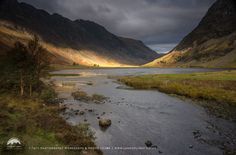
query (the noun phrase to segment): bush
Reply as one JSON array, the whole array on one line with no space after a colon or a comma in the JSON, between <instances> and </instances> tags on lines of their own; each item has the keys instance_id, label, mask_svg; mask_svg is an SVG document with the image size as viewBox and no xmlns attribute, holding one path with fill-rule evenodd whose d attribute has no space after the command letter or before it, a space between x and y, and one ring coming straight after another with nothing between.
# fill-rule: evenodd
<instances>
[{"instance_id":1,"label":"bush","mask_svg":"<svg viewBox=\"0 0 236 155\"><path fill-rule=\"evenodd\" d=\"M56 91L55 93L54 89L50 88L45 88L41 91L40 95L40 99L41 99L45 102L50 104L51 103L55 103L57 96Z\"/></svg>"}]
</instances>

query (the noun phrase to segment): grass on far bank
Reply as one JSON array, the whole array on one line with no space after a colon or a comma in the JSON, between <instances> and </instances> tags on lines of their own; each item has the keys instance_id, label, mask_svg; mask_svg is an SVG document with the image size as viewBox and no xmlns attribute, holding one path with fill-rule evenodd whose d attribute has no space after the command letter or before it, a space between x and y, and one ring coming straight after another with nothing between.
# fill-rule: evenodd
<instances>
[{"instance_id":1,"label":"grass on far bank","mask_svg":"<svg viewBox=\"0 0 236 155\"><path fill-rule=\"evenodd\" d=\"M187 97L193 99L207 100L208 101L201 104L208 109L212 113L220 117L236 120L236 71L223 71L221 72L194 73L188 74L168 74L152 75L134 76L120 77L119 80L129 86L133 87L137 89L156 89L162 92L170 94L174 94Z\"/></svg>"},{"instance_id":2,"label":"grass on far bank","mask_svg":"<svg viewBox=\"0 0 236 155\"><path fill-rule=\"evenodd\" d=\"M61 77L70 76L80 76L80 74L49 74L50 77L57 76L63 76Z\"/></svg>"},{"instance_id":3,"label":"grass on far bank","mask_svg":"<svg viewBox=\"0 0 236 155\"><path fill-rule=\"evenodd\" d=\"M72 69L95 69L100 67L89 66L77 65L63 65L53 64L50 66L50 70L54 71L57 70Z\"/></svg>"},{"instance_id":4,"label":"grass on far bank","mask_svg":"<svg viewBox=\"0 0 236 155\"><path fill-rule=\"evenodd\" d=\"M75 65L62 65L55 64L51 65L49 70L51 71L64 70L80 69L125 69L130 68L128 69L133 68L138 68L141 66L115 66L111 67L99 66L91 66Z\"/></svg>"},{"instance_id":5,"label":"grass on far bank","mask_svg":"<svg viewBox=\"0 0 236 155\"><path fill-rule=\"evenodd\" d=\"M40 147L70 146L83 147L95 147L93 133L89 130L89 126L85 124L74 126L69 125L61 116L60 118L60 113L63 109L58 106L58 104L54 104L50 105L44 104L39 100L35 99L29 99L15 96L7 94L2 94L0 97L0 143L3 144L7 142L10 138L15 137L19 138L23 143L26 147L26 152L31 150L27 150L27 147L31 146ZM92 155L102 153L93 151ZM81 150L76 153L80 154ZM66 152L63 149L62 152ZM39 150L35 150L38 152Z\"/></svg>"}]
</instances>

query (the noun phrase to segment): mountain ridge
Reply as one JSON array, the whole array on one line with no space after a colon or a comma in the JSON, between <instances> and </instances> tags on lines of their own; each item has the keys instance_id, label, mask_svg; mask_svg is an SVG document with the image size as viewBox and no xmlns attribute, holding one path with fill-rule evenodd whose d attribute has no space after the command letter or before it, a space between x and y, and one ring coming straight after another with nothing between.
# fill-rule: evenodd
<instances>
[{"instance_id":1,"label":"mountain ridge","mask_svg":"<svg viewBox=\"0 0 236 155\"><path fill-rule=\"evenodd\" d=\"M236 13L236 2L233 0L217 0L209 9L196 28L185 37L183 39L177 46L166 55L151 62L143 66L150 67L171 67L175 66L180 67L211 67L236 68Z\"/></svg>"},{"instance_id":2,"label":"mountain ridge","mask_svg":"<svg viewBox=\"0 0 236 155\"><path fill-rule=\"evenodd\" d=\"M26 3L20 3L16 0L2 0L0 3L0 17L1 21L5 21L13 23L13 27L20 27L31 33L35 33L41 37L44 42L48 43L60 48L72 49L76 57L82 53L86 56L86 51L91 54L87 57L99 57L99 62L97 58L93 63L92 58L88 64L92 65L97 64L104 66L109 62L124 65L140 65L148 62L160 56L154 51L150 49L146 46L140 41L128 38L119 37L113 34L108 31L102 26L94 22L82 19L73 21L58 14L57 13L51 14L41 9L37 9L34 7ZM88 60L81 57L80 61L69 56L67 56L68 62L81 64L82 63L88 62ZM62 55L66 55L65 54L64 50ZM54 51L51 53L55 53Z\"/></svg>"}]
</instances>

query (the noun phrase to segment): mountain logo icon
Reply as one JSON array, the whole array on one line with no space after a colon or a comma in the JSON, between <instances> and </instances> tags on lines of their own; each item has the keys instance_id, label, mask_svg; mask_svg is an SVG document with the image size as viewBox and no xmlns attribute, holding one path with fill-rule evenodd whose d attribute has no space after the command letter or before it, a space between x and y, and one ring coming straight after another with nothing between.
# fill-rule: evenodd
<instances>
[{"instance_id":1,"label":"mountain logo icon","mask_svg":"<svg viewBox=\"0 0 236 155\"><path fill-rule=\"evenodd\" d=\"M18 138L12 137L14 138L9 139L6 144L7 149L22 149L23 147L22 143L21 142Z\"/></svg>"}]
</instances>

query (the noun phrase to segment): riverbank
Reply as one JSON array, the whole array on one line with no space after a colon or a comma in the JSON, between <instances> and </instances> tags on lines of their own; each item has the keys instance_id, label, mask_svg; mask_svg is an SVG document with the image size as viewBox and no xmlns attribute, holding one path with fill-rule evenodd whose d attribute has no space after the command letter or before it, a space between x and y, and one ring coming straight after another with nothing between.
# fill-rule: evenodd
<instances>
[{"instance_id":1,"label":"riverbank","mask_svg":"<svg viewBox=\"0 0 236 155\"><path fill-rule=\"evenodd\" d=\"M84 69L132 69L141 68L145 68L147 67L137 66L121 66L111 67L95 66L91 66L75 65L57 65L55 64L50 66L50 71L68 70Z\"/></svg>"},{"instance_id":2,"label":"riverbank","mask_svg":"<svg viewBox=\"0 0 236 155\"><path fill-rule=\"evenodd\" d=\"M84 124L80 124L77 126L72 126L67 123L60 115L61 112L66 109L60 107L59 104L45 104L40 100L36 98L28 98L16 97L15 95L5 94L0 94L0 133L1 143L3 147L10 138L15 137L19 138L25 147L25 152L34 151L34 150L29 150L29 147L66 147L70 146L81 147L95 147L94 140L94 135L90 130L88 125ZM73 153L82 154L82 150L73 150L72 152L67 150L59 150L60 154ZM89 151L93 154L103 154L99 151ZM50 152L50 150L35 150L37 152ZM55 153L55 151L51 151L51 153Z\"/></svg>"},{"instance_id":3,"label":"riverbank","mask_svg":"<svg viewBox=\"0 0 236 155\"><path fill-rule=\"evenodd\" d=\"M178 95L187 97L193 99L207 101L205 102L197 102L205 107L212 113L219 117L222 117L228 119L236 120L236 71L223 71L221 72L195 73L187 74L160 74L154 75L132 76L120 77L119 80L120 81L127 85L137 89L156 89L160 91L165 93Z\"/></svg>"}]
</instances>

